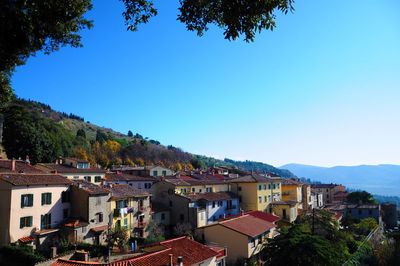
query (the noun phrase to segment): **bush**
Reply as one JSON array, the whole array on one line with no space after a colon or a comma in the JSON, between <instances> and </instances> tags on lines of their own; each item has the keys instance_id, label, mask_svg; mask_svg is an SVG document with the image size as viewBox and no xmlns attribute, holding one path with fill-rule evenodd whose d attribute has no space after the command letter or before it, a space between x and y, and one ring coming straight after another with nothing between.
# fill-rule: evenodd
<instances>
[{"instance_id":1,"label":"bush","mask_svg":"<svg viewBox=\"0 0 400 266\"><path fill-rule=\"evenodd\" d=\"M33 250L32 246L28 246L24 245L21 246L17 245L8 245L0 248L0 252L2 259L0 262L1 265L8 265L12 266L17 265L33 265L38 262L46 259L47 258L39 254Z\"/></svg>"},{"instance_id":2,"label":"bush","mask_svg":"<svg viewBox=\"0 0 400 266\"><path fill-rule=\"evenodd\" d=\"M62 241L61 245L58 249L58 254L63 254L73 250L83 250L89 252L90 256L93 257L100 257L105 256L108 254L108 250L107 246L103 245L94 245L87 243L77 243L76 245L68 242L64 240L65 241Z\"/></svg>"}]
</instances>

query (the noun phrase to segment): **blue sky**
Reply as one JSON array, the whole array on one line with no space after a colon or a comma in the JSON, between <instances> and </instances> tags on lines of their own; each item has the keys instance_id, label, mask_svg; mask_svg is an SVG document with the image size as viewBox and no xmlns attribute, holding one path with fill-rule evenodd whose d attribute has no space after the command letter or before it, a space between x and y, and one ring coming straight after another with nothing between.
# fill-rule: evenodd
<instances>
[{"instance_id":1,"label":"blue sky","mask_svg":"<svg viewBox=\"0 0 400 266\"><path fill-rule=\"evenodd\" d=\"M12 80L15 91L18 96L50 104L53 109L79 115L93 123L126 133L129 129L167 145L171 144L190 152L224 158L261 161L278 166L291 162L326 166L391 163L398 164L400 147L400 15L400 2L396 0L379 1L371 0L333 1L308 0L295 2L296 11L292 14L277 16L277 29L257 35L254 43L247 43L242 40L228 41L223 38L223 30L213 27L202 37L186 30L184 25L176 21L178 1L155 1L160 14L145 25L141 25L138 32L126 32L122 15L122 4L118 1L94 1L94 7L88 16L94 20L94 29L82 32L84 48L64 48L48 56L40 54L28 60L27 64L18 68Z\"/></svg>"}]
</instances>

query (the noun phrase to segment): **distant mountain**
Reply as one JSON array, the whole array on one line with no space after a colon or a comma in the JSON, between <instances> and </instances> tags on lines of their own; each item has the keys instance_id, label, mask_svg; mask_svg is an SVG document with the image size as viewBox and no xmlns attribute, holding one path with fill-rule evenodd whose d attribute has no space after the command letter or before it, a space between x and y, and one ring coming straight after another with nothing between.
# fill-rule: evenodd
<instances>
[{"instance_id":1,"label":"distant mountain","mask_svg":"<svg viewBox=\"0 0 400 266\"><path fill-rule=\"evenodd\" d=\"M373 194L387 195L400 196L400 165L388 165L390 164L372 165L346 166L325 167L297 164L286 164L278 168L282 169L287 169L299 177L304 177L309 178L314 181L319 181L323 183L340 183L351 189L364 189Z\"/></svg>"}]
</instances>

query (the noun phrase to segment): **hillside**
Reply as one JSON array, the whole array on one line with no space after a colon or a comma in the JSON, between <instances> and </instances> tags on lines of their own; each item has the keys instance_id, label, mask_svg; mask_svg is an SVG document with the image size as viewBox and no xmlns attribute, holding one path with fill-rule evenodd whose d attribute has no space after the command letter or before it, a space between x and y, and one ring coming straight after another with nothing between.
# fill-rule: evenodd
<instances>
[{"instance_id":1,"label":"hillside","mask_svg":"<svg viewBox=\"0 0 400 266\"><path fill-rule=\"evenodd\" d=\"M322 167L309 165L295 164L288 164L280 167L280 169L286 169L292 172L299 177L306 177L312 180L324 183L340 183L350 188L357 189L364 189L374 194L387 195L400 196L400 165L390 165L386 164L378 165L341 166L329 167Z\"/></svg>"},{"instance_id":2,"label":"hillside","mask_svg":"<svg viewBox=\"0 0 400 266\"><path fill-rule=\"evenodd\" d=\"M94 164L109 167L113 164L131 164L135 163L141 165L162 164L177 170L187 167L202 168L208 168L214 166L224 166L237 167L244 170L253 171L271 172L286 177L295 176L289 171L279 169L264 163L247 161L221 160L200 155L196 155L183 151L177 147L161 145L158 141L142 137L138 132L129 136L107 128L100 127L85 120L82 116L55 111L49 105L30 100L16 99L3 111L4 119L3 143L8 156L17 158L29 155L32 162L52 162L59 156L71 156L87 158Z\"/></svg>"}]
</instances>

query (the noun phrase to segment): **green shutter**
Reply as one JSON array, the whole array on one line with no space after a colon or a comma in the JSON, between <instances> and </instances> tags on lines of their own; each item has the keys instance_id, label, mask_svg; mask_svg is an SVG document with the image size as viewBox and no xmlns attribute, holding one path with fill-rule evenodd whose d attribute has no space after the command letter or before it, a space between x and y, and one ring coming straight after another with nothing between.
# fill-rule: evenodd
<instances>
[{"instance_id":1,"label":"green shutter","mask_svg":"<svg viewBox=\"0 0 400 266\"><path fill-rule=\"evenodd\" d=\"M24 217L21 217L20 220L20 228L23 228L24 226Z\"/></svg>"},{"instance_id":2,"label":"green shutter","mask_svg":"<svg viewBox=\"0 0 400 266\"><path fill-rule=\"evenodd\" d=\"M43 229L44 225L44 215L41 215L41 226L40 230L43 230L44 228Z\"/></svg>"},{"instance_id":3,"label":"green shutter","mask_svg":"<svg viewBox=\"0 0 400 266\"><path fill-rule=\"evenodd\" d=\"M51 204L52 202L52 193L48 193L49 195L49 203L47 204Z\"/></svg>"},{"instance_id":4,"label":"green shutter","mask_svg":"<svg viewBox=\"0 0 400 266\"><path fill-rule=\"evenodd\" d=\"M24 195L21 195L21 208L25 207L24 206Z\"/></svg>"},{"instance_id":5,"label":"green shutter","mask_svg":"<svg viewBox=\"0 0 400 266\"><path fill-rule=\"evenodd\" d=\"M42 193L42 197L41 202L42 205L45 205L45 193Z\"/></svg>"},{"instance_id":6,"label":"green shutter","mask_svg":"<svg viewBox=\"0 0 400 266\"><path fill-rule=\"evenodd\" d=\"M35 195L31 194L29 196L29 206L33 206L33 196Z\"/></svg>"},{"instance_id":7,"label":"green shutter","mask_svg":"<svg viewBox=\"0 0 400 266\"><path fill-rule=\"evenodd\" d=\"M29 227L31 227L33 223L33 218L31 215L29 218Z\"/></svg>"}]
</instances>

